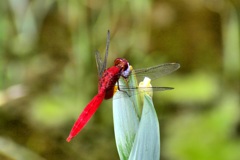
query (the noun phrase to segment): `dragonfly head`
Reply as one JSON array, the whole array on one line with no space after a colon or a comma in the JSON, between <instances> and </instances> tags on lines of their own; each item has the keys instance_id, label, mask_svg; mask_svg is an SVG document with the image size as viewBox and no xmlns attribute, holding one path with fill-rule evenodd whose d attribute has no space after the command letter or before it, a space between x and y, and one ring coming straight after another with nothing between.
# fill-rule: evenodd
<instances>
[{"instance_id":1,"label":"dragonfly head","mask_svg":"<svg viewBox=\"0 0 240 160\"><path fill-rule=\"evenodd\" d=\"M129 76L132 69L132 68L129 64L129 62L125 59L121 58L117 58L116 60L115 58L114 65L122 69L121 76L124 76L122 77L127 78Z\"/></svg>"}]
</instances>

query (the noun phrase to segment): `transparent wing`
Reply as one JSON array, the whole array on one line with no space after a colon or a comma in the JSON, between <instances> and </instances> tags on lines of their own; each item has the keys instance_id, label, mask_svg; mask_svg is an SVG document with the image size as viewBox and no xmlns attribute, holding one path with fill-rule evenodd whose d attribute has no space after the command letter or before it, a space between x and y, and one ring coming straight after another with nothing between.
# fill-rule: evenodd
<instances>
[{"instance_id":1,"label":"transparent wing","mask_svg":"<svg viewBox=\"0 0 240 160\"><path fill-rule=\"evenodd\" d=\"M95 58L97 66L98 74L98 78L101 78L103 72L102 68L103 70L103 63L99 52L97 50L95 53Z\"/></svg>"},{"instance_id":2,"label":"transparent wing","mask_svg":"<svg viewBox=\"0 0 240 160\"><path fill-rule=\"evenodd\" d=\"M180 64L176 63L164 63L166 64L162 64L155 66L151 67L142 69L137 69L133 71L128 79L134 79L134 78L130 76L134 76L136 77L138 82L142 81L145 78L143 77L148 77L152 80L157 79L161 77L171 73L177 70L180 66ZM126 96L130 96L130 97L138 94L142 92L139 91L140 88L146 91L146 92L155 91L162 91L174 89L175 88L169 87L143 87L131 86L134 85L130 83L129 85L128 83L128 87L119 85L120 91L127 93L125 94L120 94ZM122 98L118 96L116 97L116 96L114 98Z\"/></svg>"},{"instance_id":3,"label":"transparent wing","mask_svg":"<svg viewBox=\"0 0 240 160\"><path fill-rule=\"evenodd\" d=\"M108 29L107 35L106 50L105 54L104 61L102 61L100 54L97 50L95 53L95 57L98 71L98 77L101 78L103 73L106 68L108 53L110 41L110 32Z\"/></svg>"},{"instance_id":4,"label":"transparent wing","mask_svg":"<svg viewBox=\"0 0 240 160\"><path fill-rule=\"evenodd\" d=\"M180 64L176 63L164 63L166 64L162 64L155 66L147 68L133 70L135 71L129 76L136 76L136 77L139 82L143 80L145 78L143 77L148 77L152 80L154 80L171 73L175 71L179 68L180 68Z\"/></svg>"},{"instance_id":5,"label":"transparent wing","mask_svg":"<svg viewBox=\"0 0 240 160\"><path fill-rule=\"evenodd\" d=\"M162 91L175 89L171 87L131 87L131 88L123 86L119 86L120 88L120 92L125 92L125 94L118 95L116 96L115 94L114 99L116 99L126 97L126 96L131 97L141 93L142 92L138 89L143 89L144 91L149 92L154 91L152 92L158 91Z\"/></svg>"}]
</instances>

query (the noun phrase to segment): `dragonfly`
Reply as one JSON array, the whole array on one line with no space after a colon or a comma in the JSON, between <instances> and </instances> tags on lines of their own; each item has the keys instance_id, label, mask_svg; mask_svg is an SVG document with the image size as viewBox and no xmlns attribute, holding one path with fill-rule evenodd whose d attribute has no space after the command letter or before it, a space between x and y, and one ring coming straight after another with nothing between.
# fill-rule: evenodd
<instances>
[{"instance_id":1,"label":"dragonfly","mask_svg":"<svg viewBox=\"0 0 240 160\"><path fill-rule=\"evenodd\" d=\"M98 92L86 106L74 124L71 130L69 135L66 140L68 142L79 133L88 122L97 110L104 99L111 99L116 91L116 85L118 90L124 92L123 88L120 89L119 82L120 76L127 80L131 76L136 76L137 79L143 79L144 77L148 77L152 80L157 79L163 76L171 73L179 68L180 68L180 64L176 63L168 63L162 64L147 68L137 69L132 72L131 67L129 63L126 59L122 58L115 58L114 65L106 69L107 60L110 41L110 30L107 34L107 39L105 55L104 60L102 60L98 50L95 54L95 56L98 72L99 81L98 86ZM168 87L150 87L154 91L161 91L173 89L174 88ZM138 94L138 87L125 88L128 90L133 90L132 94ZM130 96L132 95L127 95Z\"/></svg>"}]
</instances>

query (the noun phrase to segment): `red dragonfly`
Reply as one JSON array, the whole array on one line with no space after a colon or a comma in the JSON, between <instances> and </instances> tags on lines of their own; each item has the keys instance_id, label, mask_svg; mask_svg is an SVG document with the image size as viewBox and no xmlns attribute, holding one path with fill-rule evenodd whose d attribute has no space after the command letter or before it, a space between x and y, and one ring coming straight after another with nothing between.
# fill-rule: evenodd
<instances>
[{"instance_id":1,"label":"red dragonfly","mask_svg":"<svg viewBox=\"0 0 240 160\"><path fill-rule=\"evenodd\" d=\"M114 66L111 67L107 69L106 68L107 59L110 40L110 33L108 30L107 40L106 51L104 59L104 61L102 61L98 51L95 55L95 56L97 64L99 81L98 86L98 92L96 96L89 102L82 112L73 126L71 131L67 139L66 140L70 143L71 139L77 135L87 123L99 107L103 100L104 99L108 99L112 98L116 90L116 82L118 85L118 81L121 76L125 79L129 78L129 76L136 76L138 80L139 79L143 79L144 77L148 77L153 80L170 73L178 69L181 66L177 63L168 63L155 66L143 69L139 69L135 70L134 75L131 71L130 66L127 60L122 58L117 58L114 62ZM153 91L160 91L172 89L174 89L170 87L152 87ZM137 87L134 87L130 90L135 90L133 94L137 93ZM118 88L119 90L119 84L118 86L117 84Z\"/></svg>"}]
</instances>

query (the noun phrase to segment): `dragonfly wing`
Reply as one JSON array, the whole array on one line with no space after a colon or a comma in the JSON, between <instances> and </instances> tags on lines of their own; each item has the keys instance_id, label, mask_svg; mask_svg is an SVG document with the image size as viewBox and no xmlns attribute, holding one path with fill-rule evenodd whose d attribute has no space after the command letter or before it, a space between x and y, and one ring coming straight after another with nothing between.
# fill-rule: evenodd
<instances>
[{"instance_id":1,"label":"dragonfly wing","mask_svg":"<svg viewBox=\"0 0 240 160\"><path fill-rule=\"evenodd\" d=\"M115 99L127 97L131 97L141 93L140 89L141 90L143 90L147 92L158 91L162 91L171 90L175 88L169 87L136 87L132 88L124 87L120 86L120 92L125 92L125 94L119 94L117 97L115 94L114 99Z\"/></svg>"},{"instance_id":2,"label":"dragonfly wing","mask_svg":"<svg viewBox=\"0 0 240 160\"><path fill-rule=\"evenodd\" d=\"M169 87L133 87L135 88L121 87L120 85L120 90L123 91L133 91L138 92L139 89L148 91L152 90L153 91L162 91L174 89L175 88Z\"/></svg>"},{"instance_id":3,"label":"dragonfly wing","mask_svg":"<svg viewBox=\"0 0 240 160\"><path fill-rule=\"evenodd\" d=\"M136 76L139 81L141 81L145 78L143 77L148 77L152 80L157 79L163 76L171 73L175 71L179 68L180 68L180 64L176 63L164 63L166 64L162 64L155 66L147 68L139 69L134 70L133 74L130 76Z\"/></svg>"},{"instance_id":4,"label":"dragonfly wing","mask_svg":"<svg viewBox=\"0 0 240 160\"><path fill-rule=\"evenodd\" d=\"M106 68L108 53L110 41L110 32L108 29L107 36L106 49L105 54L104 61L102 61L100 54L97 50L95 53L95 57L98 71L98 77L101 78L103 73Z\"/></svg>"},{"instance_id":5,"label":"dragonfly wing","mask_svg":"<svg viewBox=\"0 0 240 160\"><path fill-rule=\"evenodd\" d=\"M108 30L107 34L106 47L105 55L103 65L103 70L107 69L106 68L107 61L108 53L110 42L110 31Z\"/></svg>"},{"instance_id":6,"label":"dragonfly wing","mask_svg":"<svg viewBox=\"0 0 240 160\"><path fill-rule=\"evenodd\" d=\"M103 63L101 59L100 53L97 51L95 53L96 65L97 63L98 77L101 78L102 76L102 74L104 70L103 69Z\"/></svg>"}]
</instances>

